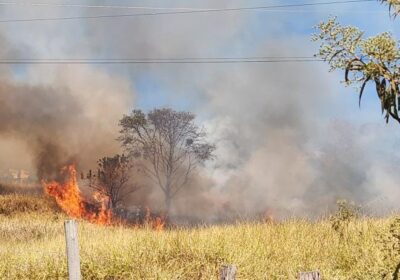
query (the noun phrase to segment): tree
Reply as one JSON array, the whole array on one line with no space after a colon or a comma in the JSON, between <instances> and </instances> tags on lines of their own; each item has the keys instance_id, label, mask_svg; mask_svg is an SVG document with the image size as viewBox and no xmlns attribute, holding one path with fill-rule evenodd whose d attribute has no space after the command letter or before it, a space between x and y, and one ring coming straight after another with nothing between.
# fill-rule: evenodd
<instances>
[{"instance_id":1,"label":"tree","mask_svg":"<svg viewBox=\"0 0 400 280\"><path fill-rule=\"evenodd\" d=\"M136 159L141 159L143 172L149 178L162 190L165 200L165 207L166 215L169 214L172 200L177 194L181 190L187 185L193 173L200 164L213 157L215 146L206 141L206 133L194 123L195 115L189 112L180 112L167 108L161 108L152 110L146 114L139 110L135 110L129 115L124 115L120 122L121 129L119 139L126 150Z\"/></svg>"},{"instance_id":2,"label":"tree","mask_svg":"<svg viewBox=\"0 0 400 280\"><path fill-rule=\"evenodd\" d=\"M98 164L97 175L90 170L86 177L89 179L89 186L96 191L103 197L107 198L107 208L112 210L128 195L136 191L139 187L131 183L130 177L133 166L131 159L127 156L118 154L112 157L104 157L98 160Z\"/></svg>"},{"instance_id":3,"label":"tree","mask_svg":"<svg viewBox=\"0 0 400 280\"><path fill-rule=\"evenodd\" d=\"M319 53L316 55L329 63L332 71L338 69L345 70L345 81L347 85L354 84L359 87L359 105L361 105L361 99L367 83L371 82L375 84L376 92L381 103L382 112L385 116L386 122L388 122L390 117L400 122L398 111L400 108L399 90L400 74L400 53L398 44L391 34L387 32L368 38L364 39L364 32L355 27L340 25L335 18L331 18L327 22L323 22L318 25L319 33L313 36L313 40L321 42ZM395 16L400 12L400 0L380 0L380 2L388 4L390 9Z\"/></svg>"},{"instance_id":4,"label":"tree","mask_svg":"<svg viewBox=\"0 0 400 280\"><path fill-rule=\"evenodd\" d=\"M400 0L377 0L380 1L382 3L387 4L389 7L389 11L395 18L400 12Z\"/></svg>"}]
</instances>

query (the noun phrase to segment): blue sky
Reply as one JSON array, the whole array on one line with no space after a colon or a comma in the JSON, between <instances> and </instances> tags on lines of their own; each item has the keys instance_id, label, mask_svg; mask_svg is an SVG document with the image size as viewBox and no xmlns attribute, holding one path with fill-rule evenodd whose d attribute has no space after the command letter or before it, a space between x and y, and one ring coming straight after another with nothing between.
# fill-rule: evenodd
<instances>
[{"instance_id":1,"label":"blue sky","mask_svg":"<svg viewBox=\"0 0 400 280\"><path fill-rule=\"evenodd\" d=\"M388 30L397 38L399 31L399 21L388 17L388 8L377 1L359 3L277 9L271 10L246 11L230 13L163 16L137 19L132 18L50 22L14 23L2 25L3 31L13 47L21 50L22 56L41 58L50 57L64 58L75 57L113 58L118 57L186 57L273 56L310 56L317 52L318 44L309 41L316 23L336 15L341 23L357 26L366 32L366 36L372 36ZM111 74L123 77L130 82L135 101L133 106L148 110L155 107L168 106L181 110L193 110L200 114L208 115L208 97L205 93L216 75L250 70L252 66L244 65L119 65L115 66L93 66ZM297 78L303 78L311 83L311 79L329 79L325 87L320 87L321 94L327 90L334 91L334 98L330 98L322 118L330 120L340 118L359 123L370 122L381 123L380 107L372 85L368 86L364 96L361 109L358 109L358 98L356 90L345 87L342 82L344 74L340 72L328 73L328 64L318 63L306 63L308 68L315 67L315 75L305 75L300 71ZM206 8L260 6L323 2L330 1L272 0L192 1L120 1L84 1L88 5L123 5L128 6ZM123 10L87 10L80 8L52 7L6 6L1 9L4 18L22 18L63 16L93 14L127 13ZM35 67L14 67L17 79L23 81ZM275 65L270 64L262 66L265 71L272 69ZM70 4L82 4L82 1L69 1ZM293 65L285 65L282 71L289 69Z\"/></svg>"},{"instance_id":2,"label":"blue sky","mask_svg":"<svg viewBox=\"0 0 400 280\"><path fill-rule=\"evenodd\" d=\"M399 29L398 21L389 18L387 7L374 1L360 3L291 8L283 8L267 11L246 11L235 13L222 13L218 15L222 26L217 28L224 29L223 25L233 29L232 34L222 39L218 43L214 38L207 43L207 47L202 50L192 50L186 39L182 40L180 50L184 48L184 52L168 52L163 56L172 57L190 56L199 57L238 56L252 56L256 53L260 56L270 56L270 52L260 50L260 45L271 40L286 40L294 44L298 41L304 44L303 48L289 54L295 56L308 56L314 54L317 50L318 45L308 41L314 30L314 26L320 21L335 15L340 22L357 26L371 36L384 31L391 31L397 37ZM17 39L14 44L18 46L29 45L30 52L24 54L45 57L74 57L77 53L82 57L117 57L121 55L111 46L86 47L91 44L85 42L86 37L92 34L91 27L86 26L85 22L75 21L76 22L12 24L4 27L6 32ZM201 89L195 86L189 88L185 85L177 89L177 76L168 78L160 77L158 68L177 68L173 66L162 66L125 66L109 67L109 71L127 76L132 82L132 89L137 92L136 106L147 109L152 107L166 105L181 109L191 109L196 107L196 102L202 102ZM241 0L216 2L194 1L134 1L121 0L117 1L85 1L89 5L114 5L160 7L182 7L205 8L262 6L322 2L320 1L287 0L277 1L256 0L246 1ZM60 16L81 14L82 9L49 7L45 10L37 7L17 7L5 7L3 14L10 18L21 18L21 8L25 9L23 15L30 17L60 15ZM360 119L371 116L375 117L379 110L376 97L370 86L365 94L362 110L359 114ZM352 89L345 89L338 81L335 89L341 93L338 97L344 106L349 107L348 113L351 118L359 119L351 114L359 112L350 110L357 102L357 98ZM180 17L186 22L207 21L210 15L199 15L184 16L171 16L179 22ZM160 52L133 53L135 57L161 57ZM165 34L174 31L174 22L170 26L160 26L156 31ZM33 36L34 32L30 32L31 28L39 30L44 24L48 30L39 36ZM168 16L161 19L154 18L144 19L144 26L148 22L168 22ZM178 90L184 91L191 91L190 98L186 98L183 92L183 98L178 97L173 93ZM91 13L97 14L114 13L127 13L123 10L112 11L106 10L100 10ZM231 27L234 15L243 18L241 23L235 27ZM15 74L23 79L24 70L19 66ZM121 19L121 24L135 24L135 20ZM193 82L189 76L185 76L187 85ZM206 26L199 32L206 33L210 27ZM66 44L65 41L76 41L77 44ZM334 73L338 78L342 79L342 73ZM38 45L34 44L28 40L38 40ZM79 1L70 1L70 4L82 3ZM209 69L219 67L210 64ZM106 25L108 20L99 20ZM57 43L59 37L65 39ZM280 55L276 50L272 55ZM209 70L201 69L202 73ZM170 83L176 84L171 88ZM92 26L98 23L93 21ZM103 33L102 37L109 36ZM155 31L151 28L149 32ZM76 48L80 48L78 53ZM334 111L330 114L335 115Z\"/></svg>"},{"instance_id":3,"label":"blue sky","mask_svg":"<svg viewBox=\"0 0 400 280\"><path fill-rule=\"evenodd\" d=\"M259 11L243 12L246 16L246 26L224 45L212 48L203 54L196 54L200 57L215 56L252 56L258 47L257 43L271 39L299 40L303 42L315 32L314 26L320 21L325 20L332 16L337 16L339 21L344 24L357 26L366 33L366 36L372 36L382 32L388 31L397 37L399 28L397 20L389 18L387 7L376 2L360 3L311 7L277 9L279 11ZM147 109L156 106L166 105L181 109L194 107L190 104L199 100L195 98L182 100L174 98L167 87L163 86L163 81L158 79L157 75L153 75L151 69L135 79L135 88L138 93L138 106ZM380 110L378 101L372 85L368 87L363 99L361 110L352 110L357 107L358 97L355 89L347 88L341 83L343 73L333 73L338 79L336 87L340 101L347 110L348 117L354 120L380 121ZM301 0L293 1L236 1L236 6L254 6L305 3ZM313 55L317 51L318 45L310 42L307 46L294 55L303 56ZM334 112L327 112L334 117L338 117ZM220 15L229 19L230 15ZM266 26L272 22L275 26ZM309 1L306 3L319 2L321 1ZM269 52L262 55L268 56ZM327 65L326 71L330 70ZM191 5L187 3L186 7Z\"/></svg>"}]
</instances>

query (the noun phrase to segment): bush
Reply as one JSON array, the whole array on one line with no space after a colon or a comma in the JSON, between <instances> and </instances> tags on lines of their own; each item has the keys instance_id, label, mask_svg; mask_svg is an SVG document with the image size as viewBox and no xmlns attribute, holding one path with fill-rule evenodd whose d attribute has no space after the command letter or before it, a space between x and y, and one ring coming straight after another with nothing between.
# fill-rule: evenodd
<instances>
[{"instance_id":1,"label":"bush","mask_svg":"<svg viewBox=\"0 0 400 280\"><path fill-rule=\"evenodd\" d=\"M396 216L392 218L388 228L385 228L384 232L380 235L377 244L379 244L382 248L383 262L384 266L382 268L382 279L386 279L388 276L391 279L398 279L400 271L400 217ZM396 266L393 265L396 264Z\"/></svg>"},{"instance_id":2,"label":"bush","mask_svg":"<svg viewBox=\"0 0 400 280\"><path fill-rule=\"evenodd\" d=\"M336 231L343 235L349 223L350 222L360 217L360 207L355 205L354 202L350 203L345 200L339 200L338 199L337 204L338 209L336 213L330 217L330 220L332 224L332 228Z\"/></svg>"}]
</instances>

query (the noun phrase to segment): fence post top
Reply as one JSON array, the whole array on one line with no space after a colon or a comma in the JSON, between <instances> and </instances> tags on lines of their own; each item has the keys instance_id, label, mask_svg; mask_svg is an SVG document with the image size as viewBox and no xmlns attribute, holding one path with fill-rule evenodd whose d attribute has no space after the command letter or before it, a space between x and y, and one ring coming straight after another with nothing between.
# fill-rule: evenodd
<instances>
[{"instance_id":1,"label":"fence post top","mask_svg":"<svg viewBox=\"0 0 400 280\"><path fill-rule=\"evenodd\" d=\"M75 220L65 220L64 223L65 231L67 258L69 280L81 280L80 261L79 251L78 234L78 228L77 224Z\"/></svg>"},{"instance_id":2,"label":"fence post top","mask_svg":"<svg viewBox=\"0 0 400 280\"><path fill-rule=\"evenodd\" d=\"M236 278L237 269L236 265L222 265L220 271L220 280L235 280Z\"/></svg>"},{"instance_id":3,"label":"fence post top","mask_svg":"<svg viewBox=\"0 0 400 280\"><path fill-rule=\"evenodd\" d=\"M302 280L322 280L321 275L319 271L313 271L309 272L300 272L299 275L299 279Z\"/></svg>"}]
</instances>

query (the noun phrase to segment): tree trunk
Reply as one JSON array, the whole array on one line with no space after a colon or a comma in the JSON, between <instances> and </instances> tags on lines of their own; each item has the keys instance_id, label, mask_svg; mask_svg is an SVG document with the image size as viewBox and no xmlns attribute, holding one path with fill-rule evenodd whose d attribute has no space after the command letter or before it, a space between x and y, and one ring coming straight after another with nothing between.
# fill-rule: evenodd
<instances>
[{"instance_id":1,"label":"tree trunk","mask_svg":"<svg viewBox=\"0 0 400 280\"><path fill-rule=\"evenodd\" d=\"M169 217L171 207L172 199L171 195L168 193L166 193L165 196L165 213L166 217Z\"/></svg>"},{"instance_id":2,"label":"tree trunk","mask_svg":"<svg viewBox=\"0 0 400 280\"><path fill-rule=\"evenodd\" d=\"M107 205L108 209L106 210L111 210L111 212L114 208L114 203L112 199L110 198L109 197Z\"/></svg>"}]
</instances>

